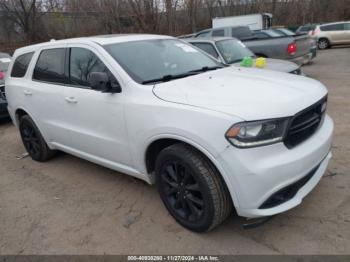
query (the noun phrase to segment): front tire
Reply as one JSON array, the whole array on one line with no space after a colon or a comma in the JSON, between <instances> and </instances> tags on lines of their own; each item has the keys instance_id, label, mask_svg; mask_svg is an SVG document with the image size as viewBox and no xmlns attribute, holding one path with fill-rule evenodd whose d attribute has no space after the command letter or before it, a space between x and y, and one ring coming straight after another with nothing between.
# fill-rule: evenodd
<instances>
[{"instance_id":1,"label":"front tire","mask_svg":"<svg viewBox=\"0 0 350 262\"><path fill-rule=\"evenodd\" d=\"M27 115L20 118L19 129L24 146L32 159L39 162L44 162L50 159L54 156L55 152L56 151L50 150L41 134L39 130L32 119Z\"/></svg>"},{"instance_id":2,"label":"front tire","mask_svg":"<svg viewBox=\"0 0 350 262\"><path fill-rule=\"evenodd\" d=\"M202 232L209 231L223 222L230 214L232 210L232 202L226 186L219 173L209 160L192 147L182 144L175 144L163 150L159 155L156 161L156 180L159 193L166 207L170 213L181 225L190 230L197 232Z\"/></svg>"},{"instance_id":3,"label":"front tire","mask_svg":"<svg viewBox=\"0 0 350 262\"><path fill-rule=\"evenodd\" d=\"M318 48L322 50L328 49L330 47L330 43L328 39L322 38L324 39L320 39L318 42Z\"/></svg>"}]
</instances>

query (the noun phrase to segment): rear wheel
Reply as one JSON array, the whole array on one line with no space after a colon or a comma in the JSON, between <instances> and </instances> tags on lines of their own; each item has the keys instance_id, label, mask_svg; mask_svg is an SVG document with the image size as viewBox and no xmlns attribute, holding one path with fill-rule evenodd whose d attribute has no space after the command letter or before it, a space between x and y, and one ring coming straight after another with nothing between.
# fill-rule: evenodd
<instances>
[{"instance_id":1,"label":"rear wheel","mask_svg":"<svg viewBox=\"0 0 350 262\"><path fill-rule=\"evenodd\" d=\"M318 42L318 48L322 50L327 49L330 47L330 44L328 39L323 38L322 40L321 38Z\"/></svg>"},{"instance_id":2,"label":"rear wheel","mask_svg":"<svg viewBox=\"0 0 350 262\"><path fill-rule=\"evenodd\" d=\"M25 147L31 158L36 161L43 162L47 161L54 156L55 151L50 150L43 138L39 130L32 119L27 115L20 118L19 128L22 140Z\"/></svg>"},{"instance_id":3,"label":"rear wheel","mask_svg":"<svg viewBox=\"0 0 350 262\"><path fill-rule=\"evenodd\" d=\"M204 232L212 229L224 221L232 211L232 203L227 189L219 173L207 159L197 151L189 146L181 144L175 144L163 150L157 158L156 163L157 186L161 197L166 207L172 216L183 226L191 230L198 232Z\"/></svg>"}]
</instances>

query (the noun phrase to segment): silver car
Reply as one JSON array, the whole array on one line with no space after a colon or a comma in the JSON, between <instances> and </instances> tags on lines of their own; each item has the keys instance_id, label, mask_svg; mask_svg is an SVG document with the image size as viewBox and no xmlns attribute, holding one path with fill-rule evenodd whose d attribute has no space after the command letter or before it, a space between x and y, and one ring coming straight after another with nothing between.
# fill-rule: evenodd
<instances>
[{"instance_id":1,"label":"silver car","mask_svg":"<svg viewBox=\"0 0 350 262\"><path fill-rule=\"evenodd\" d=\"M339 45L345 45L350 44L350 21L346 22L339 22L319 25L314 29L313 35L317 37L318 41L318 45L319 49L326 49L332 46Z\"/></svg>"},{"instance_id":2,"label":"silver car","mask_svg":"<svg viewBox=\"0 0 350 262\"><path fill-rule=\"evenodd\" d=\"M217 38L208 38L186 39L183 40L187 42L202 50L226 65L239 66L244 57L252 57L254 60L256 57L253 52L246 47L242 42L234 38L226 37L219 37ZM266 61L267 61L265 69L295 74L300 75L304 75L299 65L292 62L278 59L273 59L267 58Z\"/></svg>"}]
</instances>

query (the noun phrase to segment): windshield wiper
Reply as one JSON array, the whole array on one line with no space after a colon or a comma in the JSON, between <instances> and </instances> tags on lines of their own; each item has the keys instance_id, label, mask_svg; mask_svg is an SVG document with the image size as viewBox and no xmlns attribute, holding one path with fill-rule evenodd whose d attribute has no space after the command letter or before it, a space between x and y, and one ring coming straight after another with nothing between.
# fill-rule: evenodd
<instances>
[{"instance_id":1,"label":"windshield wiper","mask_svg":"<svg viewBox=\"0 0 350 262\"><path fill-rule=\"evenodd\" d=\"M225 67L223 66L216 66L210 67L206 66L201 68L200 69L189 71L194 73L199 72L204 72L220 69Z\"/></svg>"},{"instance_id":2,"label":"windshield wiper","mask_svg":"<svg viewBox=\"0 0 350 262\"><path fill-rule=\"evenodd\" d=\"M142 82L142 84L147 84L161 82L167 82L176 79L184 78L195 74L197 72L194 72L190 71L192 72L187 72L182 74L174 75L166 75L162 77L148 80Z\"/></svg>"},{"instance_id":3,"label":"windshield wiper","mask_svg":"<svg viewBox=\"0 0 350 262\"><path fill-rule=\"evenodd\" d=\"M193 70L181 74L175 75L166 75L162 77L144 81L143 80L142 84L147 84L161 82L167 82L173 80L187 77L193 75L203 72L224 68L223 66L219 66L209 67L205 66L207 67L202 67L201 69Z\"/></svg>"}]
</instances>

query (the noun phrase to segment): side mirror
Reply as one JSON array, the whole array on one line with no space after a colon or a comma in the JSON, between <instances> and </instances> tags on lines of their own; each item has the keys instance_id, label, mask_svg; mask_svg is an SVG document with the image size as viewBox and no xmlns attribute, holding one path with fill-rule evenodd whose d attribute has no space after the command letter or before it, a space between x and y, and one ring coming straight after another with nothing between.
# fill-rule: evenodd
<instances>
[{"instance_id":1,"label":"side mirror","mask_svg":"<svg viewBox=\"0 0 350 262\"><path fill-rule=\"evenodd\" d=\"M90 75L91 88L94 90L96 90L107 93L119 93L122 91L120 86L118 82L116 80L112 82L110 81L107 73L103 72L91 72Z\"/></svg>"}]
</instances>

